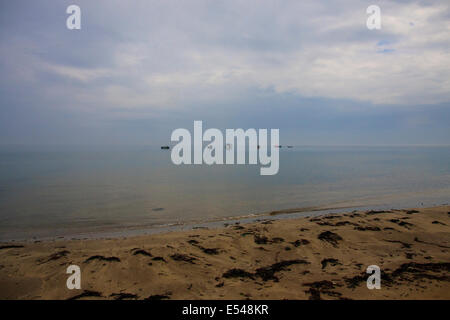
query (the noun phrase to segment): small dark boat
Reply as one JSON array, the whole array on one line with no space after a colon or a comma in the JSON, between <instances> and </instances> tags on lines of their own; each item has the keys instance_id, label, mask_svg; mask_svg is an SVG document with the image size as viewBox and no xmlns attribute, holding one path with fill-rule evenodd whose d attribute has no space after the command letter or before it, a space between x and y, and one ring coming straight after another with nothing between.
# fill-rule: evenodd
<instances>
[{"instance_id":1,"label":"small dark boat","mask_svg":"<svg viewBox=\"0 0 450 320\"><path fill-rule=\"evenodd\" d=\"M168 146L161 146L161 149L165 149L166 150L171 148Z\"/></svg>"}]
</instances>

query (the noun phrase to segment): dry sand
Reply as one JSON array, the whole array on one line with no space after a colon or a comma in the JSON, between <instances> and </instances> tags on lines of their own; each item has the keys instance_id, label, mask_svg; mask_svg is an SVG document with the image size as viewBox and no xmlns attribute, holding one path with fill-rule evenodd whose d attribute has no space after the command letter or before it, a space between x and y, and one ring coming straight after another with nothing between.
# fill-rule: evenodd
<instances>
[{"instance_id":1,"label":"dry sand","mask_svg":"<svg viewBox=\"0 0 450 320\"><path fill-rule=\"evenodd\" d=\"M121 239L57 241L34 243L9 243L0 245L0 299L244 299L450 299L450 205L431 208L374 212L357 212L327 215L316 218L287 219L229 226L221 229L195 230ZM378 265L382 271L380 290L369 290L366 285L366 268L370 265ZM72 264L81 266L81 290L68 290L66 268Z\"/></svg>"}]
</instances>

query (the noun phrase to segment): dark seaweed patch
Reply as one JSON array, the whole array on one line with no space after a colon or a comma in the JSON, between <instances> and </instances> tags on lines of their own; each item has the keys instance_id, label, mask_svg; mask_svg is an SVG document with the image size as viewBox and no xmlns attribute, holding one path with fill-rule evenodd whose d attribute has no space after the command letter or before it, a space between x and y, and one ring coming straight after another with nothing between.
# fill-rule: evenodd
<instances>
[{"instance_id":1,"label":"dark seaweed patch","mask_svg":"<svg viewBox=\"0 0 450 320\"><path fill-rule=\"evenodd\" d=\"M25 246L21 245L2 245L4 246L0 246L0 250L4 249L17 248L22 248Z\"/></svg>"},{"instance_id":2,"label":"dark seaweed patch","mask_svg":"<svg viewBox=\"0 0 450 320\"><path fill-rule=\"evenodd\" d=\"M170 299L170 294L155 294L157 295L152 295L144 299L145 300L157 300Z\"/></svg>"},{"instance_id":3,"label":"dark seaweed patch","mask_svg":"<svg viewBox=\"0 0 450 320\"><path fill-rule=\"evenodd\" d=\"M234 268L225 272L222 276L222 277L227 278L249 278L254 279L253 274L246 271L242 269Z\"/></svg>"},{"instance_id":4,"label":"dark seaweed patch","mask_svg":"<svg viewBox=\"0 0 450 320\"><path fill-rule=\"evenodd\" d=\"M379 227L375 226L358 226L354 228L355 230L364 231L381 231L381 229Z\"/></svg>"},{"instance_id":5,"label":"dark seaweed patch","mask_svg":"<svg viewBox=\"0 0 450 320\"><path fill-rule=\"evenodd\" d=\"M299 239L301 240L297 240L293 242L290 243L292 244L296 247L299 247L301 245L306 245L310 243L311 242L305 239Z\"/></svg>"},{"instance_id":6,"label":"dark seaweed patch","mask_svg":"<svg viewBox=\"0 0 450 320\"><path fill-rule=\"evenodd\" d=\"M75 300L86 297L100 297L102 296L100 292L88 290L84 290L83 293L80 294L67 299L68 300Z\"/></svg>"},{"instance_id":7,"label":"dark seaweed patch","mask_svg":"<svg viewBox=\"0 0 450 320\"><path fill-rule=\"evenodd\" d=\"M132 254L135 255L142 255L150 257L152 257L151 253L148 252L144 250L140 249L138 250L137 250Z\"/></svg>"},{"instance_id":8,"label":"dark seaweed patch","mask_svg":"<svg viewBox=\"0 0 450 320\"><path fill-rule=\"evenodd\" d=\"M96 260L102 261L113 262L120 262L120 259L116 257L112 256L113 257L106 257L99 255L94 255L96 256L92 256L85 260L84 263L85 263Z\"/></svg>"},{"instance_id":9,"label":"dark seaweed patch","mask_svg":"<svg viewBox=\"0 0 450 320\"><path fill-rule=\"evenodd\" d=\"M322 269L325 269L328 264L333 265L331 266L341 265L341 264L338 259L330 258L326 258L321 261Z\"/></svg>"},{"instance_id":10,"label":"dark seaweed patch","mask_svg":"<svg viewBox=\"0 0 450 320\"><path fill-rule=\"evenodd\" d=\"M134 299L136 299L139 297L135 294L129 293L113 293L109 296L112 297L116 300Z\"/></svg>"},{"instance_id":11,"label":"dark seaweed patch","mask_svg":"<svg viewBox=\"0 0 450 320\"><path fill-rule=\"evenodd\" d=\"M309 262L302 260L296 259L298 260L291 260L283 261L279 262L267 267L264 267L256 269L255 275L262 278L263 281L274 280L274 281L278 281L278 279L275 275L277 272L286 270L289 266L297 264L309 264Z\"/></svg>"},{"instance_id":12,"label":"dark seaweed patch","mask_svg":"<svg viewBox=\"0 0 450 320\"><path fill-rule=\"evenodd\" d=\"M344 240L339 235L330 231L325 231L318 235L318 239L324 241L328 242L334 246L335 247L337 247L338 241Z\"/></svg>"},{"instance_id":13,"label":"dark seaweed patch","mask_svg":"<svg viewBox=\"0 0 450 320\"><path fill-rule=\"evenodd\" d=\"M178 254L178 253L170 256L173 260L178 261L189 262L187 263L195 264L194 261L196 258L188 256L189 255L182 254Z\"/></svg>"}]
</instances>

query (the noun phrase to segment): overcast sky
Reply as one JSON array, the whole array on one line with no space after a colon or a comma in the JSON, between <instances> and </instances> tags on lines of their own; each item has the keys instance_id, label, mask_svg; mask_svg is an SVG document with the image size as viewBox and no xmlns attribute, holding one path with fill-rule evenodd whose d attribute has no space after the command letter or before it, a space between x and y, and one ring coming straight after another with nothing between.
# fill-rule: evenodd
<instances>
[{"instance_id":1,"label":"overcast sky","mask_svg":"<svg viewBox=\"0 0 450 320\"><path fill-rule=\"evenodd\" d=\"M167 144L174 129L184 127L192 130L193 120L204 120L204 127L231 128L279 128L281 144L331 145L450 144L450 10L448 1L302 1L268 0L104 1L37 1L1 1L0 9L0 144ZM368 30L366 8L373 3L381 7L382 30ZM81 30L68 30L66 9L71 3L81 6Z\"/></svg>"}]
</instances>

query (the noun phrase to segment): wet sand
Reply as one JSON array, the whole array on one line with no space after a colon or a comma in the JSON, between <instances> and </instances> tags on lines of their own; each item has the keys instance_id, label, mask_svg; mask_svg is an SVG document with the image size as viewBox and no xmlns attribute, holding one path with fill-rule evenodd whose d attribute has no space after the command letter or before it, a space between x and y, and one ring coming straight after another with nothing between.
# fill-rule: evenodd
<instances>
[{"instance_id":1,"label":"wet sand","mask_svg":"<svg viewBox=\"0 0 450 320\"><path fill-rule=\"evenodd\" d=\"M382 211L356 211L309 218L298 218L229 225L220 229L201 229L118 239L0 243L0 299L450 299L450 205L430 208ZM73 264L81 267L81 290L68 290L66 268ZM381 268L381 289L368 290L366 267L374 264Z\"/></svg>"}]
</instances>

